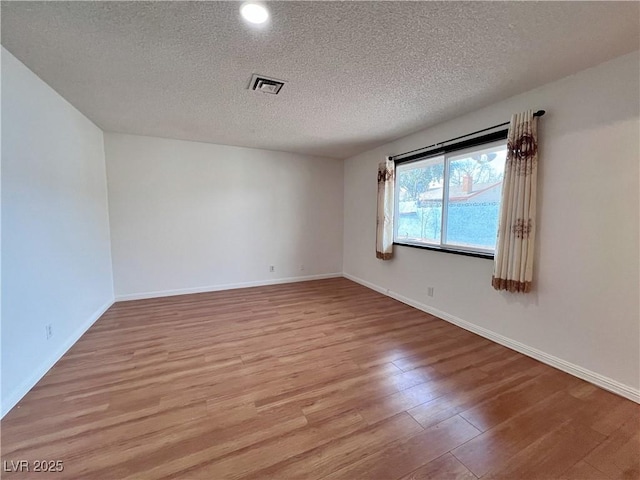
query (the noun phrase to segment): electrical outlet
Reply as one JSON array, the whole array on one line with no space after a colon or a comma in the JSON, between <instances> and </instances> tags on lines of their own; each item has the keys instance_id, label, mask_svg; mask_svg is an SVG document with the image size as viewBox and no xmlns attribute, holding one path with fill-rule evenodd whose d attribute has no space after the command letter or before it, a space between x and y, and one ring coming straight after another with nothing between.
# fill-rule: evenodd
<instances>
[{"instance_id":1,"label":"electrical outlet","mask_svg":"<svg viewBox=\"0 0 640 480\"><path fill-rule=\"evenodd\" d=\"M46 339L48 340L53 336L52 325L53 324L48 324L45 326L46 334Z\"/></svg>"},{"instance_id":2,"label":"electrical outlet","mask_svg":"<svg viewBox=\"0 0 640 480\"><path fill-rule=\"evenodd\" d=\"M428 287L427 292L427 293L429 297L433 297L434 295L434 287Z\"/></svg>"},{"instance_id":3,"label":"electrical outlet","mask_svg":"<svg viewBox=\"0 0 640 480\"><path fill-rule=\"evenodd\" d=\"M269 268L269 272L275 272L275 267L274 265L270 265Z\"/></svg>"}]
</instances>

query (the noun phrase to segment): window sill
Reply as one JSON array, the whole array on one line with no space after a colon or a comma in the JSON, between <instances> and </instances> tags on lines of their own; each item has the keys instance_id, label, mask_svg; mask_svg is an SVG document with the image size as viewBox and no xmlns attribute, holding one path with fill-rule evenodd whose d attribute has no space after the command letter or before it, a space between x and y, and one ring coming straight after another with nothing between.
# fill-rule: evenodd
<instances>
[{"instance_id":1,"label":"window sill","mask_svg":"<svg viewBox=\"0 0 640 480\"><path fill-rule=\"evenodd\" d=\"M461 250L457 250L445 248L434 246L422 245L403 243L393 242L393 246L399 246L422 249L436 251L444 253L460 255L493 260L494 258L494 254L474 252Z\"/></svg>"}]
</instances>

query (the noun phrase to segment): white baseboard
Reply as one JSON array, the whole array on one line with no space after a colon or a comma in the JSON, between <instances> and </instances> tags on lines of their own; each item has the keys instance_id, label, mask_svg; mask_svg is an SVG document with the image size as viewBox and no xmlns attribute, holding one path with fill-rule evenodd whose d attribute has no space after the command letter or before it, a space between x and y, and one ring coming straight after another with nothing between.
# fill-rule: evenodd
<instances>
[{"instance_id":1,"label":"white baseboard","mask_svg":"<svg viewBox=\"0 0 640 480\"><path fill-rule=\"evenodd\" d=\"M432 307L399 294L352 275L344 273L344 277L415 308L435 316L504 346L542 362L635 402L640 404L640 390L634 388L602 375L572 363L489 330Z\"/></svg>"},{"instance_id":2,"label":"white baseboard","mask_svg":"<svg viewBox=\"0 0 640 480\"><path fill-rule=\"evenodd\" d=\"M37 383L53 366L80 338L113 304L114 300L109 300L92 315L81 325L72 334L51 356L41 363L40 367L18 387L3 400L1 408L1 418L5 416Z\"/></svg>"},{"instance_id":3,"label":"white baseboard","mask_svg":"<svg viewBox=\"0 0 640 480\"><path fill-rule=\"evenodd\" d=\"M115 301L125 301L145 299L156 298L179 295L210 292L270 285L282 284L341 277L343 273L331 273L329 274L323 274L294 277L282 278L270 280L263 280L231 284L227 284L189 288L159 291L137 293L131 294L116 295Z\"/></svg>"}]
</instances>

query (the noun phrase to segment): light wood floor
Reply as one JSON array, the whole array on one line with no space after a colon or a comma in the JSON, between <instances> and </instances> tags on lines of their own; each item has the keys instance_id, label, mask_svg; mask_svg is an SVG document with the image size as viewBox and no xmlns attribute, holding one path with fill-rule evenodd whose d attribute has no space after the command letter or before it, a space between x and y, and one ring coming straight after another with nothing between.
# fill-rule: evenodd
<instances>
[{"instance_id":1,"label":"light wood floor","mask_svg":"<svg viewBox=\"0 0 640 480\"><path fill-rule=\"evenodd\" d=\"M63 473L4 473L4 478L146 479L150 478L353 479L578 479L639 478L640 406L342 278L320 281L121 303L114 305L2 421L2 460L63 460Z\"/></svg>"}]
</instances>

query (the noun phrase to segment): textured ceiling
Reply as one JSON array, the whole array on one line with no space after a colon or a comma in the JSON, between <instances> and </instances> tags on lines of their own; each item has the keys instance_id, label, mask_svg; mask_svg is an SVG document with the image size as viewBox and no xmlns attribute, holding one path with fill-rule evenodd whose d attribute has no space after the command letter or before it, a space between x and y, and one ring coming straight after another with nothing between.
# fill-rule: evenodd
<instances>
[{"instance_id":1,"label":"textured ceiling","mask_svg":"<svg viewBox=\"0 0 640 480\"><path fill-rule=\"evenodd\" d=\"M183 139L343 158L637 49L639 45L639 2L268 2L272 17L266 28L249 27L240 20L237 2L2 2L2 44L71 103L106 131ZM278 97L246 90L253 72L289 81Z\"/></svg>"}]
</instances>

